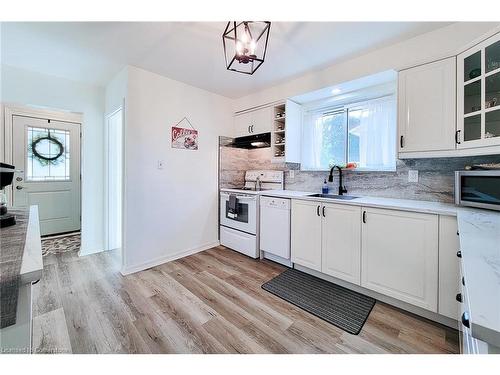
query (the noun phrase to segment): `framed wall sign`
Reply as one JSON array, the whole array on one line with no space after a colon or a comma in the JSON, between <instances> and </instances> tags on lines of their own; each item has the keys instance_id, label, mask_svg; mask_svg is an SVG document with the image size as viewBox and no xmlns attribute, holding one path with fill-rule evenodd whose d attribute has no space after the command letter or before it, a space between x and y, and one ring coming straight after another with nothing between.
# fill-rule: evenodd
<instances>
[{"instance_id":1,"label":"framed wall sign","mask_svg":"<svg viewBox=\"0 0 500 375\"><path fill-rule=\"evenodd\" d=\"M186 117L185 117L171 128L171 138L172 148L184 149L189 150L198 150L198 131L194 128ZM188 122L191 128L183 128L178 126L184 119Z\"/></svg>"}]
</instances>

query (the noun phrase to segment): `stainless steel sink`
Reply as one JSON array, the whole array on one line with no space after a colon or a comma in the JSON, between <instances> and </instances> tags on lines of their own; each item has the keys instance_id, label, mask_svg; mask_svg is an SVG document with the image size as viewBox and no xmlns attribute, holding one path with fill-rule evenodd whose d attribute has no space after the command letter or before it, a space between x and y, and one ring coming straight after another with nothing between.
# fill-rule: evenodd
<instances>
[{"instance_id":1,"label":"stainless steel sink","mask_svg":"<svg viewBox=\"0 0 500 375\"><path fill-rule=\"evenodd\" d=\"M310 197L315 197L332 199L347 200L357 199L359 197L354 196L344 195L324 194L319 193L317 194L307 195Z\"/></svg>"}]
</instances>

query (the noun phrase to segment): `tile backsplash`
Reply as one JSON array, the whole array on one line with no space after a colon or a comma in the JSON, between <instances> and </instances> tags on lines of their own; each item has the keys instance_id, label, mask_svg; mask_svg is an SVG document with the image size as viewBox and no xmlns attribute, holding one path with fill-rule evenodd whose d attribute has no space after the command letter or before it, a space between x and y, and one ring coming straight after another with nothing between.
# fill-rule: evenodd
<instances>
[{"instance_id":1,"label":"tile backsplash","mask_svg":"<svg viewBox=\"0 0 500 375\"><path fill-rule=\"evenodd\" d=\"M407 199L416 199L452 203L454 199L454 170L463 170L466 165L485 163L500 163L500 155L484 156L449 158L415 159L397 160L396 172L378 172L344 171L344 183L350 195L374 196ZM289 173L285 173L285 189L300 191L320 192L324 179L328 177L328 171L312 172L299 170L299 164L271 163L271 148L255 149L250 150L225 147L220 147L220 187L235 187L242 186L244 181L244 172L249 169L268 169L288 171L294 169L294 179L290 178ZM408 170L419 170L418 182L408 182ZM336 193L338 185L338 173L334 171L334 182L329 184L331 192Z\"/></svg>"}]
</instances>

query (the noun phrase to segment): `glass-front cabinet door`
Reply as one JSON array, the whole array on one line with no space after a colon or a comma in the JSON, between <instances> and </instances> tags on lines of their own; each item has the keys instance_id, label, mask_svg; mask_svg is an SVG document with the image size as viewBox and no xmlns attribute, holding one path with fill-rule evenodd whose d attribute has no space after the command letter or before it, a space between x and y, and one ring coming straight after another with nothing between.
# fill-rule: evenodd
<instances>
[{"instance_id":1,"label":"glass-front cabinet door","mask_svg":"<svg viewBox=\"0 0 500 375\"><path fill-rule=\"evenodd\" d=\"M457 112L457 132L456 139L458 148L467 148L500 145L500 32L458 56L457 63Z\"/></svg>"}]
</instances>

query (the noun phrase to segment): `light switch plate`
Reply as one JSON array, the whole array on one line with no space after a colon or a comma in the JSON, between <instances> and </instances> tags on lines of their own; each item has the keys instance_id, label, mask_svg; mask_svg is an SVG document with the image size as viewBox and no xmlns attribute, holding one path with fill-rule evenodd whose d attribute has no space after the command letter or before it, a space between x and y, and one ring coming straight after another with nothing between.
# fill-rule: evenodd
<instances>
[{"instance_id":1,"label":"light switch plate","mask_svg":"<svg viewBox=\"0 0 500 375\"><path fill-rule=\"evenodd\" d=\"M409 170L408 173L408 182L418 183L418 170Z\"/></svg>"},{"instance_id":2,"label":"light switch plate","mask_svg":"<svg viewBox=\"0 0 500 375\"><path fill-rule=\"evenodd\" d=\"M289 177L290 179L294 179L294 170L289 170Z\"/></svg>"},{"instance_id":3,"label":"light switch plate","mask_svg":"<svg viewBox=\"0 0 500 375\"><path fill-rule=\"evenodd\" d=\"M159 169L163 169L164 163L164 161L162 160L158 160L157 168Z\"/></svg>"}]
</instances>

